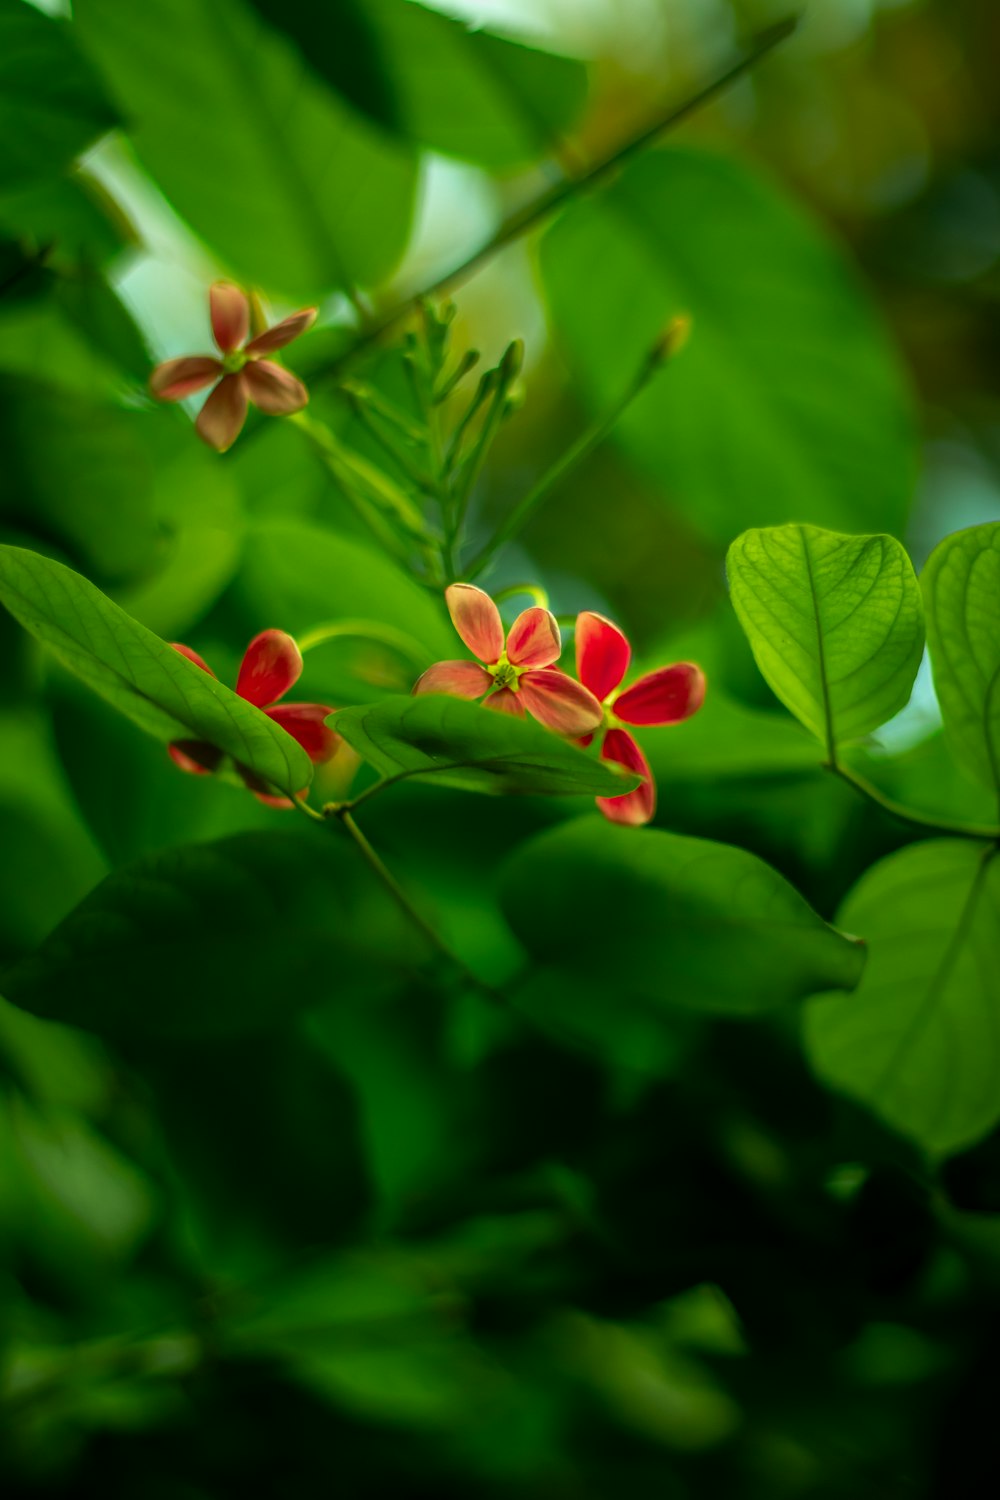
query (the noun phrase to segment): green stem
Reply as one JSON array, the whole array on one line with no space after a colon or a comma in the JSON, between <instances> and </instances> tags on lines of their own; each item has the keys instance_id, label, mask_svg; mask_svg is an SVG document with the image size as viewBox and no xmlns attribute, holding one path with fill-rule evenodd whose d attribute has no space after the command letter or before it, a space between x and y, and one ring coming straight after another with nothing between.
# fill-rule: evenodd
<instances>
[{"instance_id":1,"label":"green stem","mask_svg":"<svg viewBox=\"0 0 1000 1500\"><path fill-rule=\"evenodd\" d=\"M338 808L335 815L353 841L369 867L432 948L439 953L463 975L465 981L494 1001L503 1001L501 993L479 978L450 948L414 905L403 888L382 860L354 820L348 807L344 805Z\"/></svg>"},{"instance_id":2,"label":"green stem","mask_svg":"<svg viewBox=\"0 0 1000 1500\"><path fill-rule=\"evenodd\" d=\"M533 599L538 606L547 610L549 606L549 597L546 590L537 585L521 583L508 586L493 595L494 602L498 604L518 595L525 595Z\"/></svg>"},{"instance_id":3,"label":"green stem","mask_svg":"<svg viewBox=\"0 0 1000 1500\"><path fill-rule=\"evenodd\" d=\"M427 665L427 654L421 645L404 632L386 624L362 619L350 619L316 626L297 639L298 648L303 654L333 639L348 638L367 640L387 646L403 655L421 671Z\"/></svg>"},{"instance_id":4,"label":"green stem","mask_svg":"<svg viewBox=\"0 0 1000 1500\"><path fill-rule=\"evenodd\" d=\"M470 581L480 574L501 546L510 541L520 533L540 504L557 484L578 466L611 432L624 412L662 367L670 350L665 350L662 338L645 357L631 382L613 407L584 431L528 492L501 523L491 540L472 561L465 571L465 578Z\"/></svg>"},{"instance_id":5,"label":"green stem","mask_svg":"<svg viewBox=\"0 0 1000 1500\"><path fill-rule=\"evenodd\" d=\"M447 272L418 294L407 298L374 319L350 349L316 374L313 382L337 375L428 298L436 297L466 280L498 252L555 213L567 201L584 191L598 186L670 128L682 122L755 67L766 55L795 32L799 18L792 15L754 35L745 51L698 92L680 104L672 106L650 124L579 175L562 180L507 219L488 242L457 267Z\"/></svg>"},{"instance_id":6,"label":"green stem","mask_svg":"<svg viewBox=\"0 0 1000 1500\"><path fill-rule=\"evenodd\" d=\"M956 837L985 842L1000 842L1000 827L961 824L935 818L912 810L888 797L863 777L838 762L829 762L823 768L844 782L891 817L922 830L946 837Z\"/></svg>"}]
</instances>

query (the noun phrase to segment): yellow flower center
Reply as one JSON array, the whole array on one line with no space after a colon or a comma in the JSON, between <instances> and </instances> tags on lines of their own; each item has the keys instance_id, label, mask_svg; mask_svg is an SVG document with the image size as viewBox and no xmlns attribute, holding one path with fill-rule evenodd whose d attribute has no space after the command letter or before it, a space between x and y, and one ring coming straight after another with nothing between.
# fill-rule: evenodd
<instances>
[{"instance_id":1,"label":"yellow flower center","mask_svg":"<svg viewBox=\"0 0 1000 1500\"><path fill-rule=\"evenodd\" d=\"M509 661L504 650L497 662L487 666L487 671L493 676L496 688L506 688L515 693L519 691L518 680L522 670Z\"/></svg>"}]
</instances>

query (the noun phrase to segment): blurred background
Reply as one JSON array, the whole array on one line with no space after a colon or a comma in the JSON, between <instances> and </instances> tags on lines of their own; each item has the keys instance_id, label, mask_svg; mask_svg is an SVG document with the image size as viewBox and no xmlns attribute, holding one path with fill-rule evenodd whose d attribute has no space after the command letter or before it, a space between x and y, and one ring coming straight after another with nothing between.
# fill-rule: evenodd
<instances>
[{"instance_id":1,"label":"blurred background","mask_svg":"<svg viewBox=\"0 0 1000 1500\"><path fill-rule=\"evenodd\" d=\"M408 967L411 942L337 847L311 873L324 897L351 887L352 952L322 948L324 1000L278 1040L100 1037L0 1008L0 1481L6 1494L197 1500L251 1494L600 1500L624 1494L757 1500L980 1496L992 1473L993 1342L1000 1313L1000 1140L931 1167L872 1117L818 1088L787 1021L750 1028L654 1017L629 995L548 995L541 1032ZM0 119L13 146L0 175L0 537L68 560L166 639L189 640L229 682L254 631L366 616L412 631L432 659L452 652L440 604L378 555L296 430L257 419L223 460L196 443L189 410L155 407L144 388L156 360L210 349L206 286L221 275L257 288L275 317L316 302L319 330L287 353L312 390L312 411L370 459L380 455L340 394L343 352L382 314L461 265L529 204L597 164L745 56L788 7L763 0L459 0L433 9L404 0L0 1ZM1000 7L988 0L808 0L793 34L642 153L460 278L453 341L495 361L513 336L525 339L524 404L501 433L471 513L472 550L552 461L615 404L669 317L691 315L691 341L497 563L487 586L541 582L559 613L597 607L627 628L641 666L694 656L710 673L709 703L682 733L649 737L663 827L744 845L783 871L826 918L869 863L910 837L832 782L759 678L725 599L724 550L743 528L789 520L900 536L919 565L947 531L1000 516ZM0 958L20 961L108 874L160 879L178 846L272 832L275 816L237 789L197 783L46 661L6 616L0 623ZM479 972L513 977L522 957L496 902L496 870L522 841L578 807L464 798L419 787L373 803L366 829ZM862 755L879 784L923 809L985 822L992 813L945 757L927 670L909 707ZM409 673L392 654L341 642L311 653L298 697L346 704L408 689ZM140 943L87 981L125 986L140 1009L161 993ZM351 372L403 400L398 348L384 339ZM236 898L217 918L238 949L249 919Z\"/></svg>"}]
</instances>

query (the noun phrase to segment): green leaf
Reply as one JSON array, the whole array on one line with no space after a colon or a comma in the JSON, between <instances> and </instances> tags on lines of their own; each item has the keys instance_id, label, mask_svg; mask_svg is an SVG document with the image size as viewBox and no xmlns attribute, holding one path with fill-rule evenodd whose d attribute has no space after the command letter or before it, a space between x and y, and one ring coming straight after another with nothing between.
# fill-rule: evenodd
<instances>
[{"instance_id":1,"label":"green leaf","mask_svg":"<svg viewBox=\"0 0 1000 1500\"><path fill-rule=\"evenodd\" d=\"M252 524L246 537L240 571L232 589L252 630L278 619L292 634L302 634L321 624L358 620L376 621L413 639L415 654L410 658L377 642L346 636L308 651L311 691L322 701L334 703L384 697L388 692L408 690L426 665L455 653L456 638L442 604L392 561L366 544L307 523L267 520Z\"/></svg>"},{"instance_id":2,"label":"green leaf","mask_svg":"<svg viewBox=\"0 0 1000 1500\"><path fill-rule=\"evenodd\" d=\"M81 43L95 60L132 125L131 137L138 155L180 214L242 277L293 297L308 298L350 284L373 286L389 272L403 250L410 223L416 178L412 157L384 140L305 70L293 46L257 21L239 0L148 0L139 8L115 0L77 0L73 12Z\"/></svg>"},{"instance_id":3,"label":"green leaf","mask_svg":"<svg viewBox=\"0 0 1000 1500\"><path fill-rule=\"evenodd\" d=\"M873 866L850 893L837 918L842 927L862 934L869 946L869 962L858 993L850 997L824 996L813 1001L806 1012L806 1043L813 1066L825 1081L863 1101L896 1128L935 1152L952 1151L980 1137L1000 1120L1000 1052L996 1043L1000 1021L1000 859L967 841L934 841L901 850Z\"/></svg>"},{"instance_id":4,"label":"green leaf","mask_svg":"<svg viewBox=\"0 0 1000 1500\"><path fill-rule=\"evenodd\" d=\"M732 601L763 676L777 696L824 745L831 761L839 745L867 734L884 723L907 703L920 662L924 638L920 592L906 551L890 536L849 537L809 526L788 526L744 532L731 546L726 562Z\"/></svg>"},{"instance_id":5,"label":"green leaf","mask_svg":"<svg viewBox=\"0 0 1000 1500\"><path fill-rule=\"evenodd\" d=\"M400 915L359 864L348 843L320 830L313 833L245 833L214 843L158 852L108 876L47 938L36 952L5 974L2 991L9 1001L35 1014L117 1036L204 1037L248 1033L288 1025L301 1009L341 993L352 978L375 984L374 961L399 950L401 963L410 957Z\"/></svg>"},{"instance_id":6,"label":"green leaf","mask_svg":"<svg viewBox=\"0 0 1000 1500\"><path fill-rule=\"evenodd\" d=\"M865 964L863 949L826 924L783 877L749 852L727 845L650 830L641 833L594 818L567 823L526 843L510 858L502 874L501 900L509 922L536 961L577 973L582 984L606 983L608 1007L615 1008L621 991L668 1005L724 1014L748 1014L773 1008L826 988L854 988Z\"/></svg>"},{"instance_id":7,"label":"green leaf","mask_svg":"<svg viewBox=\"0 0 1000 1500\"><path fill-rule=\"evenodd\" d=\"M922 575L933 676L949 743L960 764L987 787L1000 791L1000 521L964 530L945 538L930 556Z\"/></svg>"},{"instance_id":8,"label":"green leaf","mask_svg":"<svg viewBox=\"0 0 1000 1500\"><path fill-rule=\"evenodd\" d=\"M561 131L571 128L586 99L586 69L582 63L480 30L408 0L353 0L341 5L336 30L324 25L329 12L321 0L310 0L291 6L280 0L252 0L257 11L295 40L308 64L348 100L382 126L435 151L463 158L495 170L520 166L549 149Z\"/></svg>"},{"instance_id":9,"label":"green leaf","mask_svg":"<svg viewBox=\"0 0 1000 1500\"><path fill-rule=\"evenodd\" d=\"M153 469L139 435L142 417L101 405L28 376L0 373L0 450L5 454L0 482L0 517L4 522L56 543L76 561L110 581L121 581L149 569L162 543L152 509Z\"/></svg>"},{"instance_id":10,"label":"green leaf","mask_svg":"<svg viewBox=\"0 0 1000 1500\"><path fill-rule=\"evenodd\" d=\"M804 519L849 530L873 524L896 533L905 517L917 469L913 413L900 365L864 292L836 247L784 197L740 162L687 148L649 153L629 166L606 192L576 201L547 234L542 245L543 278L554 320L591 408L601 414L620 400L664 324L681 311L693 317L691 340L675 363L647 388L615 428L628 452L702 531L725 543L740 526Z\"/></svg>"},{"instance_id":11,"label":"green leaf","mask_svg":"<svg viewBox=\"0 0 1000 1500\"><path fill-rule=\"evenodd\" d=\"M405 775L431 778L436 785L492 794L621 795L635 788L640 779L592 757L535 722L492 712L478 704L443 695L431 694L414 697L391 698L379 703L342 710L328 721L384 777Z\"/></svg>"},{"instance_id":12,"label":"green leaf","mask_svg":"<svg viewBox=\"0 0 1000 1500\"><path fill-rule=\"evenodd\" d=\"M124 612L84 578L56 561L20 548L0 544L0 602L71 671L147 732L164 741L197 739L211 743L270 784L291 795L310 784L312 763L296 741L263 713L212 678Z\"/></svg>"},{"instance_id":13,"label":"green leaf","mask_svg":"<svg viewBox=\"0 0 1000 1500\"><path fill-rule=\"evenodd\" d=\"M77 50L69 24L45 16L23 0L0 0L0 139L4 140L0 163L0 189L28 186L61 174L71 161L90 147L98 137L118 123L118 116L103 93L97 75Z\"/></svg>"}]
</instances>

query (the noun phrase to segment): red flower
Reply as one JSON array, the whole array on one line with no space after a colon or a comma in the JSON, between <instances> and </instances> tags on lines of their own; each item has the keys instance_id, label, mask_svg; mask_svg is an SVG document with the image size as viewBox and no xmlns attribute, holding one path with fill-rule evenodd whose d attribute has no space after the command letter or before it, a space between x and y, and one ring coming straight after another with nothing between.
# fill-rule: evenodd
<instances>
[{"instance_id":1,"label":"red flower","mask_svg":"<svg viewBox=\"0 0 1000 1500\"><path fill-rule=\"evenodd\" d=\"M327 762L336 754L342 742L340 736L326 726L325 720L333 709L317 704L282 704L278 702L300 677L303 665L300 651L294 639L283 631L271 629L258 634L249 644L242 660L236 684L236 693L263 711L298 742L313 763ZM169 756L180 769L191 774L212 774L224 758L224 753L205 741L180 741L168 745ZM272 795L266 786L249 768L237 766L242 779L261 801L275 807L292 807L290 799ZM210 675L216 676L200 655L185 645L173 642L173 648Z\"/></svg>"},{"instance_id":2,"label":"red flower","mask_svg":"<svg viewBox=\"0 0 1000 1500\"><path fill-rule=\"evenodd\" d=\"M617 797L596 799L601 812L612 821L635 825L647 823L656 811L656 789L652 772L637 742L621 725L660 726L678 723L694 714L701 707L705 692L705 677L700 667L689 662L677 663L645 675L622 692L620 686L629 667L631 649L625 635L607 619L591 611L578 614L575 635L578 677L604 705L601 758L621 765L646 778L638 788Z\"/></svg>"},{"instance_id":3,"label":"red flower","mask_svg":"<svg viewBox=\"0 0 1000 1500\"><path fill-rule=\"evenodd\" d=\"M452 584L444 594L454 624L463 642L484 665L465 660L439 662L425 671L414 686L413 693L444 693L471 700L486 696L485 707L519 716L529 712L552 731L575 738L595 730L601 721L601 706L587 689L553 666L561 653L561 636L555 617L547 610L536 606L521 612L506 636L498 607L486 593L471 584Z\"/></svg>"},{"instance_id":4,"label":"red flower","mask_svg":"<svg viewBox=\"0 0 1000 1500\"><path fill-rule=\"evenodd\" d=\"M216 383L196 420L196 429L206 443L224 453L240 434L250 401L265 414L286 415L304 408L309 398L305 386L285 368L263 356L284 347L309 328L317 316L317 308L302 309L247 342L250 326L250 303L243 290L233 285L219 281L210 288L210 308L213 337L223 357L194 356L171 359L155 367L150 377L150 390L157 399L175 402Z\"/></svg>"}]
</instances>

